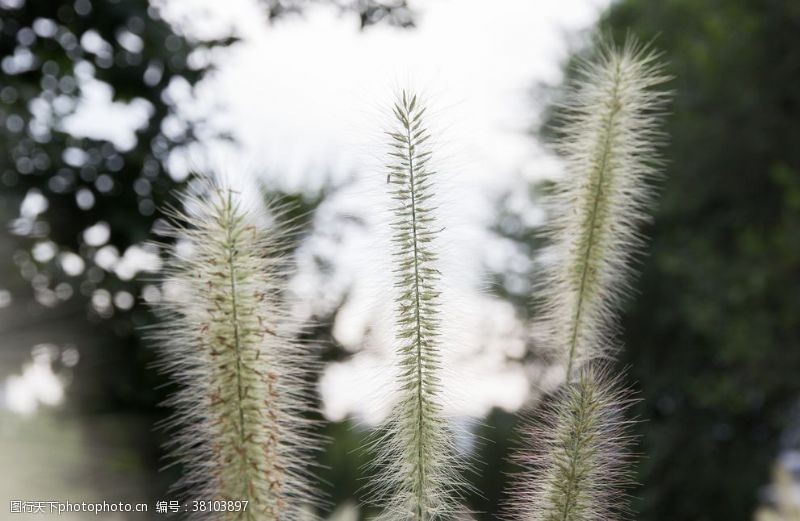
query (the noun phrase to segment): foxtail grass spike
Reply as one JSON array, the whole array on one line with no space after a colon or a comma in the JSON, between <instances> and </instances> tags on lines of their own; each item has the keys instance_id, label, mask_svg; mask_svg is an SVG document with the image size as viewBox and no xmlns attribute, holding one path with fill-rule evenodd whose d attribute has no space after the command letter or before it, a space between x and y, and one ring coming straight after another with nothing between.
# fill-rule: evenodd
<instances>
[{"instance_id":1,"label":"foxtail grass spike","mask_svg":"<svg viewBox=\"0 0 800 521\"><path fill-rule=\"evenodd\" d=\"M440 374L441 369L440 304L438 260L434 249L438 228L431 202L434 190L431 157L430 135L425 125L425 109L416 95L403 92L393 107L395 126L388 134L390 145L387 181L393 201L392 239L394 265L393 276L396 299L394 307L395 344L398 351L399 403L377 445L379 456L378 496L383 499L386 519L428 521L450 518L456 510L454 495L460 483L452 433L442 414Z\"/></svg>"},{"instance_id":2,"label":"foxtail grass spike","mask_svg":"<svg viewBox=\"0 0 800 521\"><path fill-rule=\"evenodd\" d=\"M608 379L602 370L587 366L579 371L575 380L564 385L543 407L540 421L529 426L525 435L530 444L521 455L520 462L528 471L516 487L513 514L516 519L528 521L609 521L625 517L627 511L624 490L632 482L628 468L631 458L628 448L630 440L626 430L625 412L631 402L626 393L619 390L618 382Z\"/></svg>"},{"instance_id":3,"label":"foxtail grass spike","mask_svg":"<svg viewBox=\"0 0 800 521\"><path fill-rule=\"evenodd\" d=\"M292 520L301 518L303 509L313 498L307 479L309 451L316 443L303 416L307 408L305 373L311 365L307 351L292 339L293 328L284 298L286 234L274 225L265 225L255 212L246 210L236 193L226 187L210 186L205 194L185 196L185 213L175 212L172 233L176 242L167 270L164 297L159 306L165 320L156 335L162 346L162 366L181 387L168 402L175 412L166 427L174 434L167 448L176 462L184 466L184 476L179 485L193 511L193 501L206 502L206 508L193 514L193 518L232 521Z\"/></svg>"},{"instance_id":4,"label":"foxtail grass spike","mask_svg":"<svg viewBox=\"0 0 800 521\"><path fill-rule=\"evenodd\" d=\"M655 88L667 80L656 55L630 40L621 48L601 44L597 59L580 63L577 79L570 87L563 102L558 106L562 127L557 149L566 160L565 176L556 182L554 192L548 203L550 219L546 232L551 245L543 253L543 275L537 292L543 306L538 330L544 333L544 345L565 364L567 382L584 362L610 355L621 297L628 292L632 263L643 243L638 227L647 219L652 196L651 179L659 174L658 146L663 139L658 128L667 93Z\"/></svg>"},{"instance_id":5,"label":"foxtail grass spike","mask_svg":"<svg viewBox=\"0 0 800 521\"><path fill-rule=\"evenodd\" d=\"M657 87L668 79L662 72L657 56L630 40L621 48L601 43L595 60L580 63L577 76L560 106L561 134L557 147L566 162L565 176L557 182L548 209L551 219L546 230L551 244L541 257L545 272L538 289L543 312L536 327L543 333L546 347L565 364L565 385L545 403L542 421L533 425L525 437L530 445L519 453L523 469L513 493L510 510L519 521L611 521L625 517L624 486L628 484L629 442L623 413L628 402L616 379L608 377L602 361L614 354L617 318L621 299L628 291L632 262L644 243L638 227L647 219L652 196L651 181L660 172L657 148L661 138L658 127L667 95Z\"/></svg>"}]
</instances>

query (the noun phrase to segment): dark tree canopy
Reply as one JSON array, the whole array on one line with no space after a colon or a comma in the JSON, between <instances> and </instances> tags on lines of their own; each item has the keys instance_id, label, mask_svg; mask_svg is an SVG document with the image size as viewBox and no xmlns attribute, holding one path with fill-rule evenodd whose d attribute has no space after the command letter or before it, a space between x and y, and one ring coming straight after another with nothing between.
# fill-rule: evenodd
<instances>
[{"instance_id":1,"label":"dark tree canopy","mask_svg":"<svg viewBox=\"0 0 800 521\"><path fill-rule=\"evenodd\" d=\"M383 23L403 27L414 27L414 13L406 0L326 0L322 2L318 0L260 0L266 8L269 18L273 19L289 13L300 13L310 5L324 3L331 3L346 13L354 12L358 15L362 29L377 23Z\"/></svg>"},{"instance_id":2,"label":"dark tree canopy","mask_svg":"<svg viewBox=\"0 0 800 521\"><path fill-rule=\"evenodd\" d=\"M0 219L5 225L2 232L1 290L10 291L17 307L43 320L91 321L94 337L100 329L113 336L108 340L133 356L138 350L137 328L152 320L143 301L156 289L146 281L154 277L119 259L158 255L147 243L163 216L162 211L184 182L167 173L167 160L172 152L217 132L198 119L186 121L177 106L210 69L209 49L234 44L236 37L197 42L160 18L158 4L142 0L5 0L0 3L0 187ZM80 106L87 90L105 90L116 104L131 106L145 115L127 140L113 137L132 132L108 127L108 135L78 136L65 124ZM412 14L404 2L377 2L331 3L361 18L363 27L380 21L410 26ZM309 2L266 2L265 22L289 13L300 13ZM146 404L153 402L146 391L140 394ZM106 125L121 125L110 117ZM134 384L128 396L133 399Z\"/></svg>"},{"instance_id":3,"label":"dark tree canopy","mask_svg":"<svg viewBox=\"0 0 800 521\"><path fill-rule=\"evenodd\" d=\"M0 216L3 222L1 271L4 285L12 292L17 314L25 309L26 316L12 325L37 329L33 341L45 341L43 324L51 328L52 342L76 341L59 328L66 325L80 337L80 324L97 324L89 338L115 346L107 349L122 367L140 366L144 361L136 347L135 328L150 320L142 301L142 273L120 259L159 254L146 246L163 207L181 184L164 171L169 152L194 141L196 131L203 128L203 121L183 121L178 114L173 92L177 86L191 88L209 68L198 56L208 47L231 44L232 40L197 42L175 33L148 1L68 1L8 0L0 3L0 132L3 136L0 151ZM110 127L91 137L72 135L66 123L91 89L107 92L115 103L134 108L144 115L128 139L112 138L132 132ZM105 372L108 386L100 384L106 402L152 403L151 392L138 392L142 373L134 371L119 375Z\"/></svg>"}]
</instances>

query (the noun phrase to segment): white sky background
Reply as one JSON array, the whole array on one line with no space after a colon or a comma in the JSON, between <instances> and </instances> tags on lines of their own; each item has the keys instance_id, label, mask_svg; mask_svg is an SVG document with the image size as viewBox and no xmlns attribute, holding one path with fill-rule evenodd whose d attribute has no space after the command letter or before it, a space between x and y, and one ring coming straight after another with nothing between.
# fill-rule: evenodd
<instances>
[{"instance_id":1,"label":"white sky background","mask_svg":"<svg viewBox=\"0 0 800 521\"><path fill-rule=\"evenodd\" d=\"M261 6L253 0L166 0L165 16L193 34L217 37L233 26L243 42L212 56L219 70L198 88L199 102L186 110L210 114L215 125L232 132L238 144L233 151L228 147L204 147L188 158L191 164L210 164L232 176L243 170L289 190L315 189L328 180L350 182L318 219L340 212L359 213L367 222L366 229L347 235L343 243L333 245L318 238L316 247L331 250L337 261L337 280L324 282L313 275L299 277L294 287L306 303L333 298L349 287L351 294L335 325L334 334L354 354L349 361L328 366L320 383L326 415L335 420L351 414L374 423L387 413L392 357L389 264L385 231L385 173L381 167L382 131L391 123L388 108L398 90L408 86L421 92L433 116L432 127L442 144L436 150L440 160L441 217L446 227L442 243L445 325L447 375L444 382L453 416L480 416L496 405L513 410L520 406L529 387L529 374L506 358L522 356L522 330L510 306L480 292L481 269L501 253L486 231L496 196L529 180L557 172L557 164L540 151L527 133L539 113L531 93L536 84L559 82L562 64L577 33L592 25L608 0L433 0L411 3L419 13L417 29L402 29L379 24L360 32L357 17L323 6L313 6L301 17L292 16L268 26Z\"/></svg>"},{"instance_id":2,"label":"white sky background","mask_svg":"<svg viewBox=\"0 0 800 521\"><path fill-rule=\"evenodd\" d=\"M215 56L220 72L200 90L206 105L225 108L214 117L221 126L232 129L245 150L247 163L268 169L303 186L329 173L334 179L364 168L364 145L374 141L382 112L395 91L410 84L423 92L437 113L459 124L449 128L445 139L459 145L460 161L470 165L470 176L463 181L496 191L521 172L533 177L540 168L535 149L525 132L538 112L529 93L538 82L555 83L560 77L561 63L567 54L567 42L579 30L590 26L609 0L429 0L410 3L419 13L417 29L402 29L380 24L359 32L357 17L323 6L309 7L303 17L292 16L266 26L263 7L254 0L165 0L167 17L189 21L189 32L202 35L220 35L233 25L245 42Z\"/></svg>"},{"instance_id":3,"label":"white sky background","mask_svg":"<svg viewBox=\"0 0 800 521\"><path fill-rule=\"evenodd\" d=\"M447 349L445 387L453 391L450 412L457 416L480 416L496 405L512 410L521 406L531 380L519 365L507 364L507 356L522 356L522 329L510 305L488 296L480 290L483 268L500 263L506 254L487 232L496 196L512 189L523 190L529 180L558 173L558 164L541 151L527 132L540 113L531 92L538 83L558 84L562 63L580 31L591 26L610 0L431 0L410 2L418 14L416 29L401 29L382 24L360 31L357 17L326 6L310 6L302 17L291 16L269 25L257 0L158 0L165 17L183 30L200 38L226 35L232 27L243 42L211 54L217 70L198 87L196 101L189 103L179 87L173 91L185 114L207 116L216 128L231 132L237 144L233 147L212 141L195 146L186 157L176 156L172 165L178 174L188 166L221 170L231 177L259 176L286 190L314 190L328 181L349 183L317 213L317 225L324 231L305 250L325 251L335 257L337 268L334 280L323 280L310 269L310 253L299 258L300 275L294 283L302 310L332 302L348 288L351 294L335 325L334 334L354 354L349 362L330 365L320 381L326 415L337 420L351 413L370 422L379 420L391 405L384 400L392 360L388 257L385 172L382 168L382 133L391 123L390 104L398 90L408 86L420 92L427 103L437 146L442 223L446 226L441 243L444 286ZM84 79L85 99L67 126L74 133L108 138L109 127L115 129L112 140L123 148L130 147L134 129L149 115L147 106L112 104L104 85ZM368 223L364 229L344 231L325 221L340 213L356 213ZM330 234L343 233L343 243L330 241Z\"/></svg>"}]
</instances>

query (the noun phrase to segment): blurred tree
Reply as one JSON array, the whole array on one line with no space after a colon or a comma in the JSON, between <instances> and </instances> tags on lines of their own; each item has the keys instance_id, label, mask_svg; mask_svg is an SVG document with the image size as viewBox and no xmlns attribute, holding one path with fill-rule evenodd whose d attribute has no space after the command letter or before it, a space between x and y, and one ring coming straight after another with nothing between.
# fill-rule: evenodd
<instances>
[{"instance_id":1,"label":"blurred tree","mask_svg":"<svg viewBox=\"0 0 800 521\"><path fill-rule=\"evenodd\" d=\"M359 17L362 29L374 24L382 22L401 27L414 27L414 13L406 0L259 0L265 5L269 18L273 19L288 13L299 13L311 4L331 3L344 12L355 12Z\"/></svg>"},{"instance_id":2,"label":"blurred tree","mask_svg":"<svg viewBox=\"0 0 800 521\"><path fill-rule=\"evenodd\" d=\"M203 121L186 121L177 114L176 97L180 89L190 89L209 68L191 59L209 47L230 44L233 39L199 43L174 33L147 1L58 2L27 0L6 0L0 4L0 51L2 71L0 87L0 128L3 137L0 164L2 218L12 226L4 228L3 246L9 250L3 261L13 260L23 278L31 283L27 296L20 286L13 298L23 302L32 295L42 310L27 302L28 311L41 319L57 317L73 322L91 322L93 343L104 343L104 363L142 366L132 329L150 320L140 301L144 286L138 271L156 266L158 253L145 245L161 215L156 209L164 206L181 182L166 174L164 164L171 150L192 142ZM152 405L150 385L140 385L141 372L127 370L95 372L108 385L91 385L104 398L81 402L103 407L119 401ZM89 121L90 129L77 128L72 115L83 105L99 103L105 122ZM129 112L129 118L114 118L113 111ZM15 285L6 266L4 284Z\"/></svg>"},{"instance_id":3,"label":"blurred tree","mask_svg":"<svg viewBox=\"0 0 800 521\"><path fill-rule=\"evenodd\" d=\"M667 173L654 223L646 232L652 243L623 324L624 342L621 364L631 367L631 378L641 390L639 410L642 459L637 472L641 488L635 492L637 517L643 520L750 520L777 452L779 436L800 393L800 145L800 2L777 0L623 0L614 4L601 20L600 29L620 42L629 31L663 51L676 95L668 122ZM499 225L500 233L534 243L511 221L512 227ZM541 134L552 136L555 121L548 117Z\"/></svg>"},{"instance_id":4,"label":"blurred tree","mask_svg":"<svg viewBox=\"0 0 800 521\"><path fill-rule=\"evenodd\" d=\"M627 332L623 364L631 364L633 377L642 387L642 452L647 455L640 468L642 519L751 519L760 489L768 480L781 432L800 393L800 141L800 3L777 0L673 1L662 2L624 1L612 9L603 23L619 36L630 27L645 41L652 39L665 54L677 93L667 131L671 142L662 201L652 232L652 257L645 263L640 294L631 304L624 328Z\"/></svg>"},{"instance_id":5,"label":"blurred tree","mask_svg":"<svg viewBox=\"0 0 800 521\"><path fill-rule=\"evenodd\" d=\"M30 294L42 308L62 307L56 315L71 320L84 316L83 304L87 302L95 336L100 328L118 337L116 352L132 354L138 350L126 348L120 343L136 342L133 330L151 319L140 297L155 296L155 287L147 285L138 272L158 265L152 257L158 253L145 245L164 208L183 181L169 176L164 168L171 152L213 132L199 119L188 121L179 113L178 105L211 67L207 58L209 48L233 44L235 37L199 42L178 33L160 18L158 9L145 0L66 1L4 0L0 3L0 52L2 70L0 88L0 134L3 138L0 153L0 217L11 226L3 231L4 262L16 264L3 266L3 286L16 290L15 300L26 300L13 274L17 270L30 285ZM105 399L152 404L151 393L110 371L109 387L93 385L104 390ZM359 2L340 6L374 22L386 18L389 22L405 5ZM71 116L91 103L99 103L107 122L90 121L88 130ZM279 2L270 8L271 19L287 11ZM129 118L113 118L113 111L127 112ZM25 305L34 314L45 310ZM297 12L302 7L298 2L290 11Z\"/></svg>"},{"instance_id":6,"label":"blurred tree","mask_svg":"<svg viewBox=\"0 0 800 521\"><path fill-rule=\"evenodd\" d=\"M199 42L160 18L160 3L143 0L0 0L0 223L0 326L5 344L0 373L17 370L34 344L46 342L78 346L81 358L72 380L70 405L92 413L143 414L144 433L149 431L156 405L163 393L158 376L147 368L154 355L141 341L142 328L154 319L145 302L158 296L158 286L152 282L161 252L146 243L164 218L161 209L173 202L174 194L187 180L171 176L166 166L172 153L203 138L226 138L201 119L187 119L180 105L193 96L194 88L211 69L210 49L234 44L235 35ZM411 15L404 2L384 3L376 1L341 3L326 0L359 17L363 26L381 21L404 26L410 26ZM294 217L311 212L325 196L323 192L306 197L295 194L269 194L295 205ZM137 461L144 455L143 466L155 468L159 442L151 436L140 436ZM287 2L267 2L271 20L288 11L275 8ZM88 436L98 436L99 429L88 428Z\"/></svg>"},{"instance_id":7,"label":"blurred tree","mask_svg":"<svg viewBox=\"0 0 800 521\"><path fill-rule=\"evenodd\" d=\"M5 357L0 372L17 371L34 344L47 343L77 346L81 360L74 370L68 406L86 412L119 413L114 423L91 420L85 431L89 447L107 447L127 432L149 433L153 418L135 419L136 414L151 415L158 398L155 374L146 370L153 351L142 348L136 329L153 320L142 300L153 297L156 288L144 282L142 269L157 267L158 252L145 245L160 217L159 212L182 182L167 175L164 165L171 151L192 142L203 121L186 121L178 115L176 95L198 82L209 68L197 57L210 47L232 43L232 38L201 43L177 35L146 0L118 1L72 1L2 0L0 4L0 215L3 225L0 235L0 283L11 304L0 311ZM151 436L137 436L124 457L134 463L112 462L92 475L101 491L112 468L155 468L158 451ZM71 117L85 107L83 124Z\"/></svg>"}]
</instances>

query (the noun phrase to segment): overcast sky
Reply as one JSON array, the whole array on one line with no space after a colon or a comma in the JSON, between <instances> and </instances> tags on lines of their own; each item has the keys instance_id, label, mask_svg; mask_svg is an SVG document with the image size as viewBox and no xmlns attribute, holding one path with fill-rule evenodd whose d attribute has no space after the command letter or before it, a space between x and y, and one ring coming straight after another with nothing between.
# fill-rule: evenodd
<instances>
[{"instance_id":1,"label":"overcast sky","mask_svg":"<svg viewBox=\"0 0 800 521\"><path fill-rule=\"evenodd\" d=\"M420 93L428 106L429 124L436 138L440 219L445 228L441 242L446 349L444 386L453 391L449 411L458 416L481 416L492 406L519 408L531 384L530 374L506 360L521 356L523 328L510 305L488 295L481 287L484 267L503 260L504 251L488 232L497 195L513 189L523 194L528 181L558 173L558 163L539 148L529 133L542 108L533 93L537 85L559 83L563 61L610 0L433 0L409 2L418 14L416 29L401 29L382 24L360 31L357 17L320 4L310 7L302 17L291 16L269 25L257 0L157 0L165 17L179 29L202 38L236 33L243 41L211 55L194 57L213 60L217 70L199 85L193 102L178 87L172 92L186 115L208 117L216 129L233 133L235 147L211 141L196 145L184 156L176 155L172 165L177 175L189 166L214 169L236 179L254 175L286 190L314 190L329 180L349 183L317 214L323 231L299 257L300 275L294 285L301 307L335 300L346 290L350 295L334 327L335 338L354 353L350 360L328 366L320 382L327 417L336 420L350 414L374 423L388 410L386 386L392 361L390 290L385 181L382 132L391 122L390 105L399 89L411 88ZM78 73L86 97L66 127L75 134L111 139L122 149L135 145L134 129L147 121L149 110L147 102L113 103L111 89L95 80L88 69ZM327 249L338 265L335 278L324 280L313 274L311 254ZM358 213L368 225L348 235L332 217L341 212ZM40 389L33 378L19 378L14 385ZM344 235L343 242L331 242L329 235Z\"/></svg>"},{"instance_id":2,"label":"overcast sky","mask_svg":"<svg viewBox=\"0 0 800 521\"><path fill-rule=\"evenodd\" d=\"M303 17L290 17L267 26L260 6L254 0L184 0L167 2L166 16L201 37L219 35L233 27L244 41L213 56L219 70L199 88L199 102L190 109L212 114L215 125L233 132L238 144L234 151L224 147L201 148L213 157L212 165L234 175L245 171L291 189L314 188L326 180L354 179L356 184L338 197L342 207L357 207L375 229L354 235L336 251L343 280L333 286L350 288L350 297L334 328L338 340L354 351L349 361L328 366L321 382L325 411L332 420L351 414L376 422L387 410L385 368L392 364L390 307L385 301L387 260L375 257L386 215L382 213L385 173L381 170L382 132L389 123L388 108L399 88L412 88L423 94L432 115L431 125L441 143L438 148L444 232L445 313L453 327L444 332L451 346L444 386L453 390L451 412L457 415L480 415L496 404L512 410L520 405L531 382L521 367L507 364L505 357L521 355L521 327L509 305L480 292L481 269L496 248L486 231L496 195L524 185L523 181L557 173L558 165L538 148L528 132L541 110L533 93L538 84L558 84L564 59L583 30L591 26L608 0L432 0L410 4L418 10L417 28L409 30L380 25L359 31L357 18L320 5L309 9ZM312 277L297 283L298 293L308 296L319 290L319 280ZM196 165L204 160L195 154L190 160ZM372 336L364 350L364 335Z\"/></svg>"},{"instance_id":3,"label":"overcast sky","mask_svg":"<svg viewBox=\"0 0 800 521\"><path fill-rule=\"evenodd\" d=\"M217 122L234 130L239 142L245 146L244 159L253 167L266 168L285 179L309 181L307 177L342 176L359 170L364 164L364 148L376 139L376 123L396 89L409 86L422 90L434 112L448 123L445 139L460 151L459 163L470 164L469 182L494 188L522 172L533 177L538 174L536 150L525 133L538 113L530 92L539 82L557 83L569 40L594 21L607 0L433 0L410 2L419 12L417 29L405 30L381 24L359 32L357 18L320 5L309 9L303 17L290 17L266 27L262 8L255 0L168 0L168 16L189 18L193 31L209 36L234 26L245 42L217 56L218 74L200 90L205 104L225 108L217 113Z\"/></svg>"}]
</instances>

